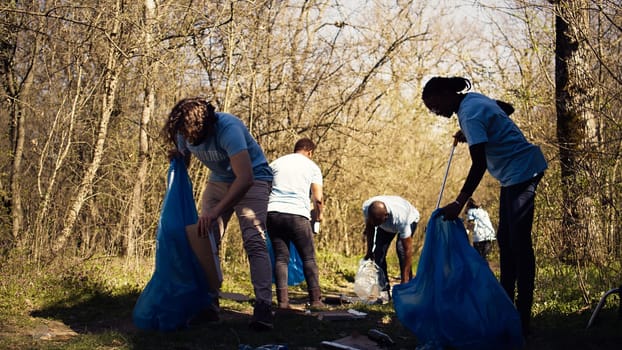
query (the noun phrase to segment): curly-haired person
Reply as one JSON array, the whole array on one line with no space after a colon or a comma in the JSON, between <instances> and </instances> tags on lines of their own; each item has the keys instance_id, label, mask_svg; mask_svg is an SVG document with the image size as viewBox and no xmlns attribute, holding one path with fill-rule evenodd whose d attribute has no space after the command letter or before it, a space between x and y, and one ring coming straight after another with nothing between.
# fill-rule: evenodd
<instances>
[{"instance_id":1,"label":"curly-haired person","mask_svg":"<svg viewBox=\"0 0 622 350\"><path fill-rule=\"evenodd\" d=\"M208 182L202 195L198 225L198 234L203 237L212 234L218 248L230 218L234 212L238 219L243 240L243 245L249 260L251 281L253 286L256 301L250 327L257 330L273 329L273 316L271 307L272 295L272 276L271 263L265 240L265 225L273 175L262 149L239 118L231 114L219 112L204 98L187 98L180 101L174 106L162 131L167 141L176 146L169 153L169 157L183 157L186 167L190 165L191 154L210 169ZM200 314L203 321L218 321L218 299L216 296L214 305Z\"/></svg>"}]
</instances>

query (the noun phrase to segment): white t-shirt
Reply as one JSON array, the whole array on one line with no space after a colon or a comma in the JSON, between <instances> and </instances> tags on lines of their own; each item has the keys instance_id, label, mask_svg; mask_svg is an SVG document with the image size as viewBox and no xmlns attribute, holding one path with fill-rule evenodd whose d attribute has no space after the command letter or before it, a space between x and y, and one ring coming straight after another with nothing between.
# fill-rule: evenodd
<instances>
[{"instance_id":1,"label":"white t-shirt","mask_svg":"<svg viewBox=\"0 0 622 350\"><path fill-rule=\"evenodd\" d=\"M307 157L299 153L293 153L281 157L270 163L273 173L272 191L270 195L268 206L268 211L272 211L300 215L310 219L311 204L310 201L310 189L312 184L323 185L323 180L321 170L317 164Z\"/></svg>"},{"instance_id":2,"label":"white t-shirt","mask_svg":"<svg viewBox=\"0 0 622 350\"><path fill-rule=\"evenodd\" d=\"M402 197L391 195L381 195L370 198L363 203L363 214L367 220L368 214L368 209L372 202L377 201L383 202L388 212L388 219L382 224L379 227L388 232L398 233L400 239L404 239L410 237L412 234L410 225L414 222L419 223L420 215L418 211L412 204Z\"/></svg>"},{"instance_id":3,"label":"white t-shirt","mask_svg":"<svg viewBox=\"0 0 622 350\"><path fill-rule=\"evenodd\" d=\"M473 234L472 238L473 242L477 242L491 240L491 241L496 239L495 235L495 231L489 217L488 213L484 209L480 208L472 208L467 210L467 214L466 217L468 221L473 221L474 223Z\"/></svg>"}]
</instances>

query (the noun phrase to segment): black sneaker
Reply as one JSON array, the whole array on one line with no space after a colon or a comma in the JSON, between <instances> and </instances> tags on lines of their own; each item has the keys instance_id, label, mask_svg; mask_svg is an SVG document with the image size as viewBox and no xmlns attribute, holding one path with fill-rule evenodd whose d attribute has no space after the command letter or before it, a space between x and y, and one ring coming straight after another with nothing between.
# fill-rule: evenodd
<instances>
[{"instance_id":1,"label":"black sneaker","mask_svg":"<svg viewBox=\"0 0 622 350\"><path fill-rule=\"evenodd\" d=\"M188 326L193 327L193 326L210 325L217 325L221 323L219 315L219 307L213 305L201 311L196 315L188 322Z\"/></svg>"},{"instance_id":2,"label":"black sneaker","mask_svg":"<svg viewBox=\"0 0 622 350\"><path fill-rule=\"evenodd\" d=\"M260 301L256 301L255 303L253 315L250 322L249 327L254 330L259 331L264 331L273 329L273 315L270 304Z\"/></svg>"}]
</instances>

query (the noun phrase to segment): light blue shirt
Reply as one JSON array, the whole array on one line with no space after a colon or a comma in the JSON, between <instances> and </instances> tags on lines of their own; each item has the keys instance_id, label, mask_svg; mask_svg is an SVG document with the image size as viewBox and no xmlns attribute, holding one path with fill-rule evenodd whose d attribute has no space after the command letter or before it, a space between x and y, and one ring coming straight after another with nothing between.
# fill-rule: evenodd
<instances>
[{"instance_id":1,"label":"light blue shirt","mask_svg":"<svg viewBox=\"0 0 622 350\"><path fill-rule=\"evenodd\" d=\"M378 227L382 228L385 231L399 234L399 238L403 239L411 236L413 232L411 232L411 226L412 222L419 223L420 215L417 209L409 202L405 199L398 196L382 195L370 198L363 203L363 215L367 220L368 214L368 209L372 202L377 201L383 202L388 212L388 217L386 221Z\"/></svg>"},{"instance_id":2,"label":"light blue shirt","mask_svg":"<svg viewBox=\"0 0 622 350\"><path fill-rule=\"evenodd\" d=\"M247 128L241 120L235 116L227 113L216 112L217 121L215 125L215 136L210 137L200 144L195 146L186 141L181 134L178 134L177 139L178 150L185 154L188 150L210 170L209 181L224 182L230 183L234 181L235 175L231 167L230 157L235 155L242 151L247 150L251 160L254 180L272 181L273 175L262 149L250 133Z\"/></svg>"},{"instance_id":3,"label":"light blue shirt","mask_svg":"<svg viewBox=\"0 0 622 350\"><path fill-rule=\"evenodd\" d=\"M496 101L478 93L467 93L461 103L457 113L460 127L469 145L485 143L487 168L491 175L501 182L501 186L509 186L524 182L543 172L548 167L545 159L539 147L529 143L516 125L498 105Z\"/></svg>"}]
</instances>

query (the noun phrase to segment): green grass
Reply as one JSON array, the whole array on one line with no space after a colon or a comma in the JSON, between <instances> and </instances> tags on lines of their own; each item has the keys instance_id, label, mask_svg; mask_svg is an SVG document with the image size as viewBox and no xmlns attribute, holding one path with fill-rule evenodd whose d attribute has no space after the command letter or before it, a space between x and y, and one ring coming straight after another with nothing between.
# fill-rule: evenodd
<instances>
[{"instance_id":1,"label":"green grass","mask_svg":"<svg viewBox=\"0 0 622 350\"><path fill-rule=\"evenodd\" d=\"M147 332L136 329L132 323L131 316L134 305L144 285L151 277L152 261L129 267L123 260L101 258L85 261L69 261L37 267L15 258L0 268L0 349L237 349L239 345L286 344L291 349L320 349L322 340L331 341L357 333L364 334L371 328L376 328L390 335L397 342L395 349L414 349L417 344L416 337L397 320L392 304L370 306L361 304L334 306L333 310L353 308L368 314L364 319L347 321L328 321L303 313L278 313L275 320L275 330L268 332L253 332L247 326L253 309L250 301L222 300L222 323L216 326L202 326L175 332ZM540 267L533 324L536 332L527 345L526 349L618 349L622 341L622 322L617 315L619 299L616 295L611 297L591 328L585 329L592 310L582 300L583 293L577 292L576 278L569 269L565 274ZM318 259L322 271L321 282L324 293L329 295L350 294L359 257L346 257L320 253ZM252 295L247 269L243 267L225 267L224 291ZM306 296L304 284L290 288L292 296L302 304ZM390 276L396 273L396 263L390 255ZM50 334L62 334L54 337L45 336ZM65 337L61 331L70 332Z\"/></svg>"}]
</instances>

